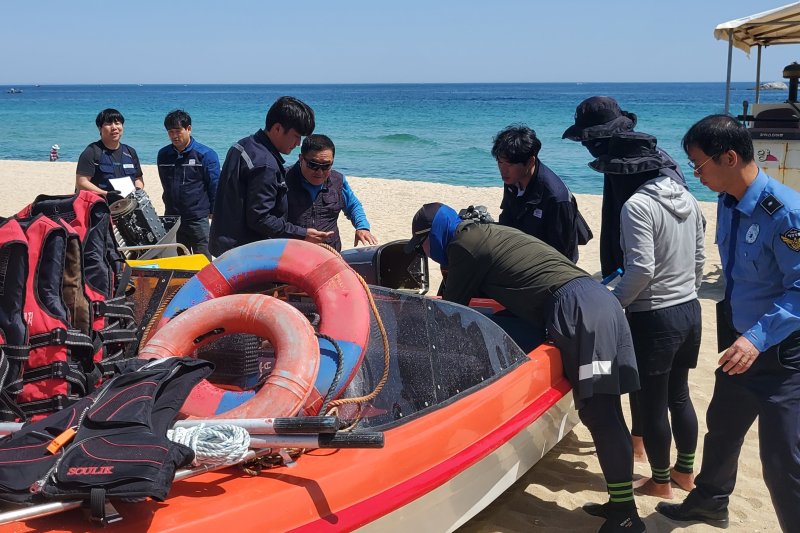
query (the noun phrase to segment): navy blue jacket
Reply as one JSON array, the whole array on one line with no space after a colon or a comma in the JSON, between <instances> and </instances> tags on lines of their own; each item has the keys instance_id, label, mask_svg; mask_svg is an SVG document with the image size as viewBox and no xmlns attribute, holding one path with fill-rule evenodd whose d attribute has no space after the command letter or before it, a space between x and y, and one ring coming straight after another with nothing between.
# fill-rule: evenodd
<instances>
[{"instance_id":1,"label":"navy blue jacket","mask_svg":"<svg viewBox=\"0 0 800 533\"><path fill-rule=\"evenodd\" d=\"M157 157L158 170L163 189L163 199L167 215L180 215L183 221L191 221L207 218L212 211L220 173L220 165L218 156L215 151L191 138L189 145L180 154L172 144L166 146L159 150Z\"/></svg>"},{"instance_id":2,"label":"navy blue jacket","mask_svg":"<svg viewBox=\"0 0 800 533\"><path fill-rule=\"evenodd\" d=\"M585 223L579 215L575 198L560 178L538 159L534 174L523 194L519 196L516 186L505 186L498 223L516 228L543 241L557 250L575 263L578 258L579 231Z\"/></svg>"},{"instance_id":3,"label":"navy blue jacket","mask_svg":"<svg viewBox=\"0 0 800 533\"><path fill-rule=\"evenodd\" d=\"M288 203L285 176L284 159L262 129L255 134L240 140L229 149L222 167L213 213L213 220L210 231L209 250L215 256L219 256L232 248L260 240L271 238L306 238L306 229L287 222Z\"/></svg>"}]
</instances>

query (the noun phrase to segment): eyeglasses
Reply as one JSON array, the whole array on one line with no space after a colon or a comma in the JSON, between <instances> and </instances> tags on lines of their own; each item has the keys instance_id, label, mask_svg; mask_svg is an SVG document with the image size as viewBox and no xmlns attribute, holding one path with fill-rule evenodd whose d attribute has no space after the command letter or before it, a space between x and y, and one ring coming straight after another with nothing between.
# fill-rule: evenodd
<instances>
[{"instance_id":1,"label":"eyeglasses","mask_svg":"<svg viewBox=\"0 0 800 533\"><path fill-rule=\"evenodd\" d=\"M333 163L331 162L322 163L313 161L303 157L303 160L308 168L313 171L317 171L319 170L326 171L331 169Z\"/></svg>"},{"instance_id":2,"label":"eyeglasses","mask_svg":"<svg viewBox=\"0 0 800 533\"><path fill-rule=\"evenodd\" d=\"M700 169L710 161L716 157L717 157L717 155L713 155L708 158L702 163L696 166L695 165L694 163L690 161L689 164L690 167L696 175L701 175Z\"/></svg>"}]
</instances>

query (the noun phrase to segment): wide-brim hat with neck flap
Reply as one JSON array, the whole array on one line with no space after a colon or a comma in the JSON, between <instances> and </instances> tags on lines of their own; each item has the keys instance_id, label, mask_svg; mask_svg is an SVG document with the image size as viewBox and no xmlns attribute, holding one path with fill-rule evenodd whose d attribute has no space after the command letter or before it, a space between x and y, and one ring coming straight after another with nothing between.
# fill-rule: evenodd
<instances>
[{"instance_id":1,"label":"wide-brim hat with neck flap","mask_svg":"<svg viewBox=\"0 0 800 533\"><path fill-rule=\"evenodd\" d=\"M562 138L580 142L609 137L618 132L630 131L635 127L637 120L636 115L622 110L615 99L605 96L593 96L583 101L577 106L575 114L575 124L571 126L563 133Z\"/></svg>"},{"instance_id":2,"label":"wide-brim hat with neck flap","mask_svg":"<svg viewBox=\"0 0 800 533\"><path fill-rule=\"evenodd\" d=\"M657 139L653 136L645 133L635 132L622 132L614 135L609 139L608 153L589 163L590 168L606 174L637 174L652 171L671 166L673 164L664 153L657 149Z\"/></svg>"}]
</instances>

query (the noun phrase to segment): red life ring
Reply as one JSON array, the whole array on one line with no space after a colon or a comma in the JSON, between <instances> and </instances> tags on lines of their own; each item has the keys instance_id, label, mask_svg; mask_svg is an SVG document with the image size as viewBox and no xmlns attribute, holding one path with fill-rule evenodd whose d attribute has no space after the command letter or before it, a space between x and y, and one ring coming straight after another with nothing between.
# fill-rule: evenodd
<instances>
[{"instance_id":1,"label":"red life ring","mask_svg":"<svg viewBox=\"0 0 800 533\"><path fill-rule=\"evenodd\" d=\"M301 240L269 239L248 244L230 250L205 267L180 288L167 306L157 327L161 327L183 311L199 303L223 296L242 292L262 290L274 282L284 282L301 288L314 300L320 315L319 332L334 339L342 352L342 374L332 397L340 396L359 369L365 353L370 333L370 310L368 298L355 271L339 256L322 247ZM320 368L312 394L303 411L307 414L317 414L324 398L335 379L339 357L333 345L320 337Z\"/></svg>"},{"instance_id":2,"label":"red life ring","mask_svg":"<svg viewBox=\"0 0 800 533\"><path fill-rule=\"evenodd\" d=\"M306 402L313 389L319 366L319 349L313 328L303 314L289 304L268 296L259 294L242 294L222 297L199 304L182 313L156 332L139 353L139 357L147 359L190 355L199 347L228 334L247 333L269 339L275 349L276 359L275 367L260 390L256 394L225 391L204 380L192 390L180 411L184 415L206 418L257 418L294 416Z\"/></svg>"}]
</instances>

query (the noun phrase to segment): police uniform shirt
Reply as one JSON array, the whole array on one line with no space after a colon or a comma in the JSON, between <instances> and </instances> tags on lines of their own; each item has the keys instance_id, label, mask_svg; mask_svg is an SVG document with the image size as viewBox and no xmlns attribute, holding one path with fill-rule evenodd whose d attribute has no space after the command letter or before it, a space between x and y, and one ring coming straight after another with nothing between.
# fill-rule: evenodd
<instances>
[{"instance_id":1,"label":"police uniform shirt","mask_svg":"<svg viewBox=\"0 0 800 533\"><path fill-rule=\"evenodd\" d=\"M717 240L727 285L726 292L732 306L734 327L762 352L784 340L792 332L800 330L800 194L760 171L738 203L732 196L723 193L718 197Z\"/></svg>"}]
</instances>

